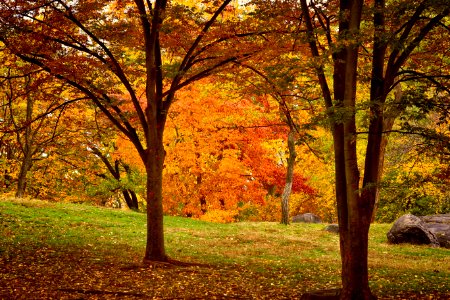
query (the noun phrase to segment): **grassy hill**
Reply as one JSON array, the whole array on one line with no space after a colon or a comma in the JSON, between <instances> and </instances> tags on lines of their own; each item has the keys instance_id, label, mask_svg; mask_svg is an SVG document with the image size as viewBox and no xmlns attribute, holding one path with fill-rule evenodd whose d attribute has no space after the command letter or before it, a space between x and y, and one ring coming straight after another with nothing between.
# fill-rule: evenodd
<instances>
[{"instance_id":1,"label":"grassy hill","mask_svg":"<svg viewBox=\"0 0 450 300\"><path fill-rule=\"evenodd\" d=\"M29 200L1 199L0 207L0 299L225 299L298 299L303 292L319 289L337 288L340 284L340 265L338 236L324 231L324 224L293 224L287 227L276 223L250 223L218 224L177 217L165 217L166 245L168 254L171 258L187 263L178 265L161 264L145 267L141 263L145 246L145 214L77 204L57 203ZM371 285L374 293L382 299L450 299L450 250L423 246L387 244L386 233L390 229L390 224L375 224L371 228L369 250Z\"/></svg>"}]
</instances>

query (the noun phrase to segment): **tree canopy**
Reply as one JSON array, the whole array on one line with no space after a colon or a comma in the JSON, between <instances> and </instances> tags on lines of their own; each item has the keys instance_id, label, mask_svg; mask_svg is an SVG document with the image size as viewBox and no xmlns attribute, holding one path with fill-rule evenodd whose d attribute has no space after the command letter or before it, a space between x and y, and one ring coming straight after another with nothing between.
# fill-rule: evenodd
<instances>
[{"instance_id":1,"label":"tree canopy","mask_svg":"<svg viewBox=\"0 0 450 300\"><path fill-rule=\"evenodd\" d=\"M147 241L144 262L169 261L164 248L163 214L169 214L220 222L256 220L289 222L289 213L315 212L328 222L339 222L342 267L342 299L373 299L368 283L368 230L373 219L390 221L403 212L448 212L449 150L449 76L449 6L446 0L403 1L363 0L321 1L167 1L119 0L97 1L39 0L35 1L5 0L0 3L0 102L0 160L2 191L22 196L124 205L147 213Z\"/></svg>"}]
</instances>

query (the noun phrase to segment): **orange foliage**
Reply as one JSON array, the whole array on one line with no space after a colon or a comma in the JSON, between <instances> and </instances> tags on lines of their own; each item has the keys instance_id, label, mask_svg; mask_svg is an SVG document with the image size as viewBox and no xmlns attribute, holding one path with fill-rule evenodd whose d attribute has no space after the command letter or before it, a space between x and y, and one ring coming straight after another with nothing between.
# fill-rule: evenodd
<instances>
[{"instance_id":1,"label":"orange foliage","mask_svg":"<svg viewBox=\"0 0 450 300\"><path fill-rule=\"evenodd\" d=\"M178 101L174 103L173 110L170 114L165 137L166 156L163 188L165 213L194 217L222 222L234 221L245 207L252 206L261 207L265 205L269 195L279 195L284 185L286 172L284 165L276 160L272 152L263 145L266 140L283 138L285 128L276 124L277 116L268 114L265 106L247 99L240 98L229 90L220 89L207 81L180 92ZM314 193L313 189L306 184L306 179L297 174L293 188L294 192Z\"/></svg>"},{"instance_id":2,"label":"orange foliage","mask_svg":"<svg viewBox=\"0 0 450 300\"><path fill-rule=\"evenodd\" d=\"M112 157L122 161L128 165L135 167L144 174L145 172L145 167L135 147L129 139L118 133L115 143L115 150L112 154Z\"/></svg>"}]
</instances>

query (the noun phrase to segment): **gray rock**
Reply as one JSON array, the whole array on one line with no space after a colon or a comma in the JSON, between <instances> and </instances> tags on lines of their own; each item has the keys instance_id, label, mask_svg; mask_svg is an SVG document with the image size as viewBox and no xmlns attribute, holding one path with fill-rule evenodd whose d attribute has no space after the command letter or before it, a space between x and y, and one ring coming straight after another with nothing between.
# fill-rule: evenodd
<instances>
[{"instance_id":1,"label":"gray rock","mask_svg":"<svg viewBox=\"0 0 450 300\"><path fill-rule=\"evenodd\" d=\"M438 223L449 224L450 226L450 214L437 214L435 215L422 216L418 218L427 223Z\"/></svg>"},{"instance_id":2,"label":"gray rock","mask_svg":"<svg viewBox=\"0 0 450 300\"><path fill-rule=\"evenodd\" d=\"M307 213L299 215L293 217L292 220L293 223L301 223L299 222L308 223L322 223L322 220L317 215L310 213Z\"/></svg>"},{"instance_id":3,"label":"gray rock","mask_svg":"<svg viewBox=\"0 0 450 300\"><path fill-rule=\"evenodd\" d=\"M434 234L438 240L441 247L450 248L450 214L437 214L435 215L431 215L427 216L419 217L425 224L426 228Z\"/></svg>"},{"instance_id":4,"label":"gray rock","mask_svg":"<svg viewBox=\"0 0 450 300\"><path fill-rule=\"evenodd\" d=\"M441 247L450 248L450 226L449 224L431 223L425 223L426 228L435 235Z\"/></svg>"},{"instance_id":5,"label":"gray rock","mask_svg":"<svg viewBox=\"0 0 450 300\"><path fill-rule=\"evenodd\" d=\"M324 229L326 231L333 233L339 233L339 225L337 224L331 224L327 225Z\"/></svg>"},{"instance_id":6,"label":"gray rock","mask_svg":"<svg viewBox=\"0 0 450 300\"><path fill-rule=\"evenodd\" d=\"M439 247L439 242L436 236L426 227L425 223L420 218L410 214L406 214L397 219L390 230L387 234L388 242L395 244L403 243L420 244L427 244Z\"/></svg>"}]
</instances>

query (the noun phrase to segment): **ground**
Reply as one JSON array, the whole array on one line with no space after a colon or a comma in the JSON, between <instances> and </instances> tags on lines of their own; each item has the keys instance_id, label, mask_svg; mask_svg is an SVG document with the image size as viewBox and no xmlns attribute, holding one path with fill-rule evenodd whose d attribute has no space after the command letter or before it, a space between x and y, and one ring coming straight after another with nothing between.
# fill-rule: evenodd
<instances>
[{"instance_id":1,"label":"ground","mask_svg":"<svg viewBox=\"0 0 450 300\"><path fill-rule=\"evenodd\" d=\"M0 299L299 299L305 290L304 286L297 289L280 284L276 284L278 278L287 274L279 274L274 270L262 270L265 272L256 272L237 265L223 266L175 262L167 264L157 264L145 266L137 260L131 263L118 261L115 256L107 257L97 257L95 252L88 249L54 249L46 247L25 252L17 248L13 255L0 257ZM427 295L404 294L380 299L447 299L447 295Z\"/></svg>"},{"instance_id":2,"label":"ground","mask_svg":"<svg viewBox=\"0 0 450 300\"><path fill-rule=\"evenodd\" d=\"M324 224L294 224L287 226L272 222L242 222L230 224L218 224L178 217L165 217L165 240L167 255L177 260L167 264L142 265L145 243L146 216L142 213L101 208L95 206L65 203L50 203L32 200L0 199L0 299L226 299L299 299L303 293L317 290L334 289L340 287L340 260L338 235L323 231ZM371 289L381 299L450 299L450 249L411 245L392 245L386 242L386 234L391 224L374 224L371 228L369 243L369 269Z\"/></svg>"},{"instance_id":3,"label":"ground","mask_svg":"<svg viewBox=\"0 0 450 300\"><path fill-rule=\"evenodd\" d=\"M288 299L299 298L300 295L291 290L283 290L283 286L274 286L270 279L236 266L223 267L201 264L174 262L169 264L157 264L146 266L138 262L133 263L116 261L112 256L110 260L103 258L96 258L95 254L86 249L73 249L62 254L58 249L42 248L32 253L28 253L18 250L14 256L0 258L0 299L7 299L156 299ZM275 276L269 272L267 276Z\"/></svg>"}]
</instances>

